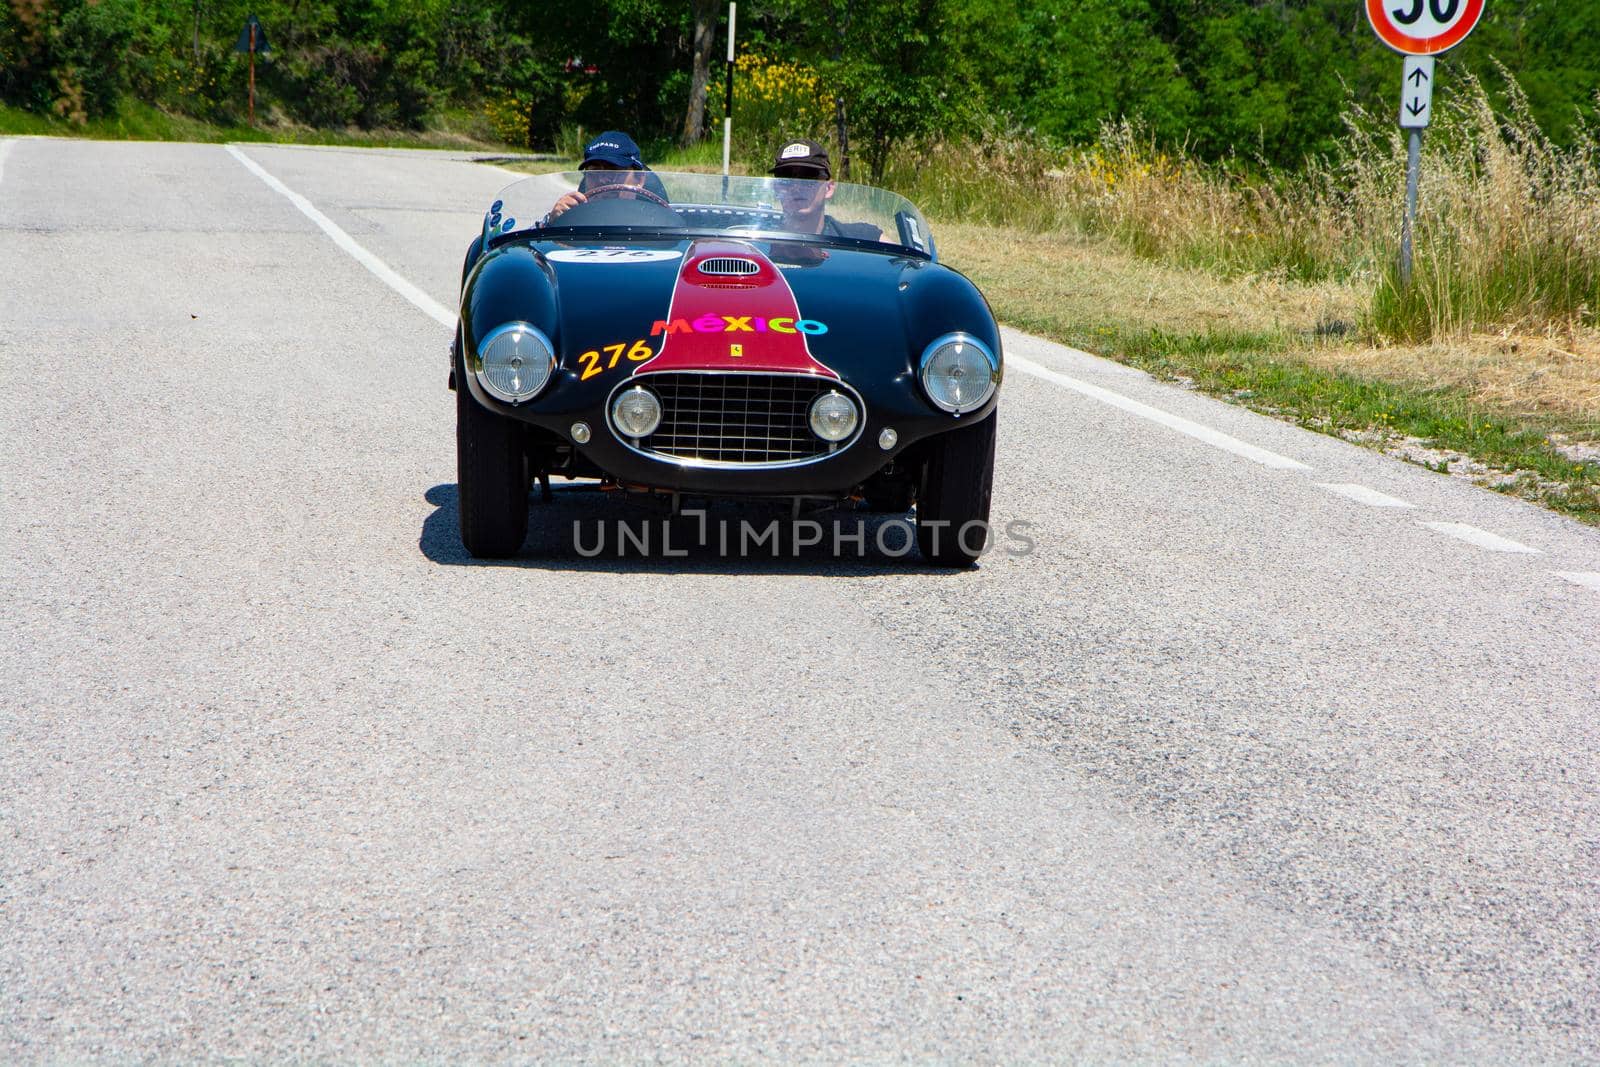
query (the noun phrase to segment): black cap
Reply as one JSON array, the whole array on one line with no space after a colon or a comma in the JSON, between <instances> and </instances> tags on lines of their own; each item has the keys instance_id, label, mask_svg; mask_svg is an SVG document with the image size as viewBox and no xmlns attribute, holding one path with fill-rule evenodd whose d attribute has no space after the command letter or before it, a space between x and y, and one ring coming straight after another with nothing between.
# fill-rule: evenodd
<instances>
[{"instance_id":1,"label":"black cap","mask_svg":"<svg viewBox=\"0 0 1600 1067\"><path fill-rule=\"evenodd\" d=\"M596 162L603 162L622 169L645 169L641 160L638 146L630 136L620 131L607 131L600 134L587 145L579 169L583 169Z\"/></svg>"},{"instance_id":2,"label":"black cap","mask_svg":"<svg viewBox=\"0 0 1600 1067\"><path fill-rule=\"evenodd\" d=\"M823 178L831 177L831 166L826 148L818 142L806 139L797 139L784 144L777 153L772 166L772 173L776 174L781 169L786 170L790 169L810 171Z\"/></svg>"}]
</instances>

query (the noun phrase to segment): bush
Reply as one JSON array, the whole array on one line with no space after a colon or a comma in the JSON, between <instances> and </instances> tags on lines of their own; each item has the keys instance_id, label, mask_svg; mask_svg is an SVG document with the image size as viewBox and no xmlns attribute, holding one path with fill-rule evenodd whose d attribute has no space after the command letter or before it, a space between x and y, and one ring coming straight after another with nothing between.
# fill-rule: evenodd
<instances>
[{"instance_id":1,"label":"bush","mask_svg":"<svg viewBox=\"0 0 1600 1067\"><path fill-rule=\"evenodd\" d=\"M125 56L135 31L135 11L131 0L60 0L54 3L10 3L0 15L0 90L7 101L40 111L48 110L76 124L116 112L118 101L130 84Z\"/></svg>"},{"instance_id":2,"label":"bush","mask_svg":"<svg viewBox=\"0 0 1600 1067\"><path fill-rule=\"evenodd\" d=\"M355 124L363 106L361 89L370 82L377 61L373 55L348 46L310 49L288 55L273 64L273 81L281 98L290 103L292 113L297 119L315 126L345 127Z\"/></svg>"},{"instance_id":3,"label":"bush","mask_svg":"<svg viewBox=\"0 0 1600 1067\"><path fill-rule=\"evenodd\" d=\"M823 93L816 69L802 63L782 60L752 52L737 57L734 86L734 155L765 171L778 144L794 138L827 139L831 123L831 103ZM721 85L711 86L709 113L721 111Z\"/></svg>"}]
</instances>

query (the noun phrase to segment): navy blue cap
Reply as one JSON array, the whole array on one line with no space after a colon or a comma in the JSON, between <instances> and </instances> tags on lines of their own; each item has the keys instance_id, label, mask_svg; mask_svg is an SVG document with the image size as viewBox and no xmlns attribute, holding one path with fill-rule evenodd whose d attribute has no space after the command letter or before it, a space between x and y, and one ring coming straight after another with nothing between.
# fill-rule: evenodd
<instances>
[{"instance_id":1,"label":"navy blue cap","mask_svg":"<svg viewBox=\"0 0 1600 1067\"><path fill-rule=\"evenodd\" d=\"M585 147L580 170L595 162L603 162L622 169L645 169L641 160L639 147L630 136L620 131L607 131L600 134Z\"/></svg>"}]
</instances>

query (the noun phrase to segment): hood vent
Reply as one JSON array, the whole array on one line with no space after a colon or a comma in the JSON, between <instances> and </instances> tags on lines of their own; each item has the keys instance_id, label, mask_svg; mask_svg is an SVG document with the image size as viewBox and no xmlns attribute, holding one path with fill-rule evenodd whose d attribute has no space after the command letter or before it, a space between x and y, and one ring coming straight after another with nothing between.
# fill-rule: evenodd
<instances>
[{"instance_id":1,"label":"hood vent","mask_svg":"<svg viewBox=\"0 0 1600 1067\"><path fill-rule=\"evenodd\" d=\"M729 257L711 257L699 262L698 271L703 275L725 277L745 277L759 273L760 267L758 263L748 259Z\"/></svg>"}]
</instances>

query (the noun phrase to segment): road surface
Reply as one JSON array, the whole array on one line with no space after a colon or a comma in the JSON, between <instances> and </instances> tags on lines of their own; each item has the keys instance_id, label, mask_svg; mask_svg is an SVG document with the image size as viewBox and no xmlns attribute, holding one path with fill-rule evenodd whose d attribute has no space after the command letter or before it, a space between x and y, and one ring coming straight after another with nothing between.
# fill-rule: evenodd
<instances>
[{"instance_id":1,"label":"road surface","mask_svg":"<svg viewBox=\"0 0 1600 1067\"><path fill-rule=\"evenodd\" d=\"M810 550L776 559L579 554L571 524L640 518L640 506L560 483L521 559L488 566L466 557L457 538L452 401L445 355L462 251L507 172L453 153L20 139L0 143L0 479L5 495L0 689L0 1059L1028 1059L1566 1061L1600 1056L1600 530L1153 380L1126 368L1008 331L994 520L1023 532L966 574L931 570L891 552Z\"/></svg>"}]
</instances>

